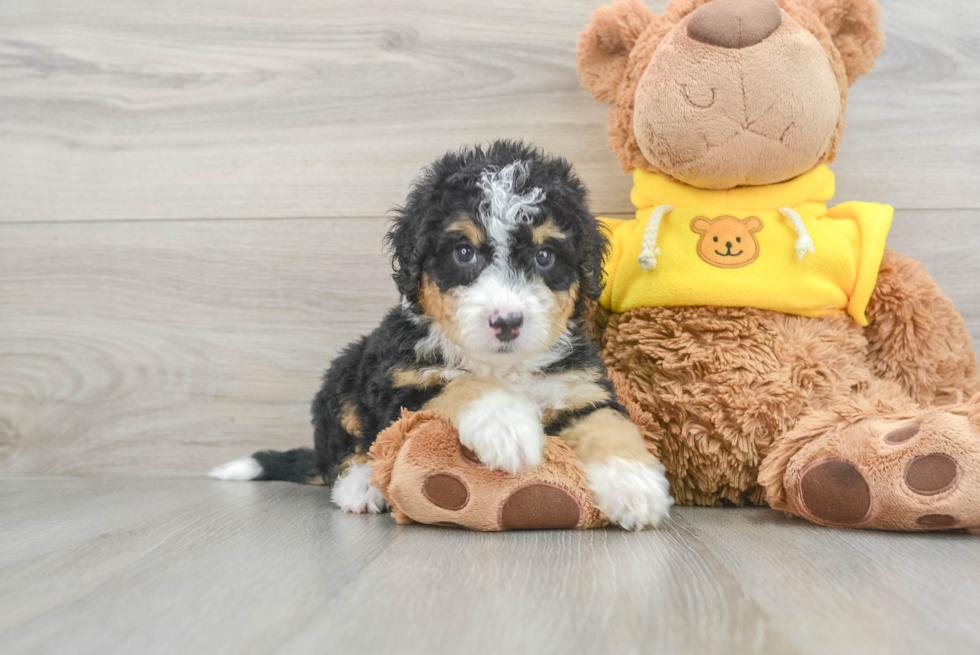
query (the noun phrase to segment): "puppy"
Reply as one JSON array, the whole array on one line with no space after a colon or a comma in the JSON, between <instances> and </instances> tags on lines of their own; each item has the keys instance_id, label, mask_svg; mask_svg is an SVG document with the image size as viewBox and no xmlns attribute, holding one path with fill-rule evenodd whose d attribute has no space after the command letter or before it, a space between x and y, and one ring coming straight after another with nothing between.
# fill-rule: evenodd
<instances>
[{"instance_id":1,"label":"puppy","mask_svg":"<svg viewBox=\"0 0 980 655\"><path fill-rule=\"evenodd\" d=\"M347 512L381 512L387 504L371 482L367 451L378 433L399 417L401 408L433 411L457 427L460 439L486 466L512 472L541 463L545 434L560 436L574 451L584 467L600 510L613 522L629 530L658 525L672 503L662 465L645 449L641 436L616 397L595 344L588 338L582 321L586 302L598 298L607 243L587 205L586 191L567 162L520 143L497 142L484 149L477 147L447 154L421 174L402 209L396 212L387 238L401 301L370 335L349 345L328 369L312 405L315 449L259 452L216 468L210 476L227 480L279 480L332 485L332 500Z\"/></svg>"}]
</instances>

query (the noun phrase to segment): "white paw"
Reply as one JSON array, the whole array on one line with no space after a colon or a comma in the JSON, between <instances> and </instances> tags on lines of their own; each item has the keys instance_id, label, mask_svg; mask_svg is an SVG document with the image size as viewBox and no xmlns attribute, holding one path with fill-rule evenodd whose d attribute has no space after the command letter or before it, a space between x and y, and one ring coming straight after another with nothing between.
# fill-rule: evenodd
<instances>
[{"instance_id":1,"label":"white paw","mask_svg":"<svg viewBox=\"0 0 980 655\"><path fill-rule=\"evenodd\" d=\"M212 478L229 481L246 481L253 480L259 477L263 470L261 464L255 459L251 457L244 457L226 463L211 470L208 475Z\"/></svg>"},{"instance_id":2,"label":"white paw","mask_svg":"<svg viewBox=\"0 0 980 655\"><path fill-rule=\"evenodd\" d=\"M352 464L343 477L337 479L332 488L330 499L344 511L354 513L380 513L386 511L387 504L379 489L371 485L371 466L364 464Z\"/></svg>"},{"instance_id":3,"label":"white paw","mask_svg":"<svg viewBox=\"0 0 980 655\"><path fill-rule=\"evenodd\" d=\"M475 452L481 462L490 468L515 473L527 467L534 467L541 464L545 437L541 423L541 415L538 406L523 397L501 391L491 391L470 404L460 417L458 428L461 443Z\"/></svg>"},{"instance_id":4,"label":"white paw","mask_svg":"<svg viewBox=\"0 0 980 655\"><path fill-rule=\"evenodd\" d=\"M589 465L586 469L589 486L595 497L598 508L614 523L628 530L639 530L650 527L656 527L668 514L673 503L663 465L659 463L651 464L619 458L613 458L602 463Z\"/></svg>"}]
</instances>

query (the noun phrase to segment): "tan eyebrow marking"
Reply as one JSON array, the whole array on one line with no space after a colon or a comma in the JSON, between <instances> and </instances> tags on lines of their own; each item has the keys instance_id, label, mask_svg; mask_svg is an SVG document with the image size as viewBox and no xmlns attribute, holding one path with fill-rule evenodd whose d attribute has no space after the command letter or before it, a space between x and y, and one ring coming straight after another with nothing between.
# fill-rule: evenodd
<instances>
[{"instance_id":1,"label":"tan eyebrow marking","mask_svg":"<svg viewBox=\"0 0 980 655\"><path fill-rule=\"evenodd\" d=\"M474 246L479 247L484 244L484 236L482 232L472 220L469 216L464 214L458 219L446 228L446 232L461 232Z\"/></svg>"},{"instance_id":2,"label":"tan eyebrow marking","mask_svg":"<svg viewBox=\"0 0 980 655\"><path fill-rule=\"evenodd\" d=\"M533 233L533 244L538 245L544 243L547 239L552 238L562 240L566 239L567 235L559 230L550 217L546 222L534 228Z\"/></svg>"}]
</instances>

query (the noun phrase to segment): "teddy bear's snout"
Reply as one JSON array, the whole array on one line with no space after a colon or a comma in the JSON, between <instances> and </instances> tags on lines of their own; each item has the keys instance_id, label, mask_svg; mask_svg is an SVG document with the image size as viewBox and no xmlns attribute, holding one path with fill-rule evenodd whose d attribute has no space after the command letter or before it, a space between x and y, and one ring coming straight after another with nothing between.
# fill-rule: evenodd
<instances>
[{"instance_id":1,"label":"teddy bear's snout","mask_svg":"<svg viewBox=\"0 0 980 655\"><path fill-rule=\"evenodd\" d=\"M740 49L755 45L763 41L782 24L782 15L779 6L772 0L713 0L691 13L687 28L688 37L703 43L730 49Z\"/></svg>"}]
</instances>

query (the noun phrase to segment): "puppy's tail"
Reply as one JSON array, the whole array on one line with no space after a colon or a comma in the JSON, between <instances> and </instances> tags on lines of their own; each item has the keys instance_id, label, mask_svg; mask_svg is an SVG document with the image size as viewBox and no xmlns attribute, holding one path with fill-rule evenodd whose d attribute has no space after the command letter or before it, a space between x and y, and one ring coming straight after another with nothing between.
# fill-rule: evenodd
<instances>
[{"instance_id":1,"label":"puppy's tail","mask_svg":"<svg viewBox=\"0 0 980 655\"><path fill-rule=\"evenodd\" d=\"M230 481L267 480L277 480L308 484L325 484L317 468L313 449L307 448L298 448L285 451L273 451L269 450L257 452L253 455L228 462L211 470L208 476L216 479Z\"/></svg>"}]
</instances>

